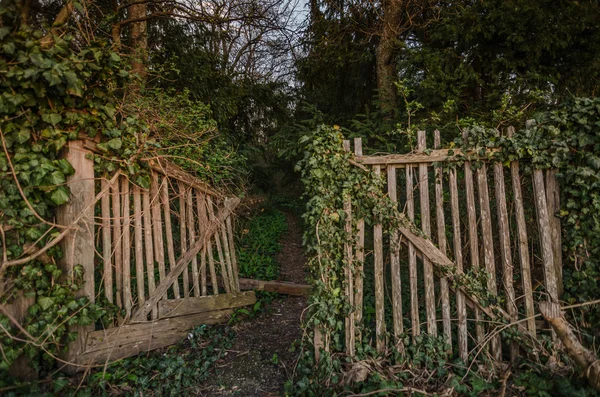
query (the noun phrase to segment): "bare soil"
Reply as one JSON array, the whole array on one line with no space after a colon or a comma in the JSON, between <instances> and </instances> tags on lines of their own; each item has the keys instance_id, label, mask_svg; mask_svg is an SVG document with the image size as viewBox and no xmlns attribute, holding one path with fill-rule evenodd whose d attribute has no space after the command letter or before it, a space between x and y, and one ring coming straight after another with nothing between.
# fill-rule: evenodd
<instances>
[{"instance_id":1,"label":"bare soil","mask_svg":"<svg viewBox=\"0 0 600 397\"><path fill-rule=\"evenodd\" d=\"M267 312L251 320L240 323L234 328L237 334L233 345L224 358L217 363L214 375L201 388L199 396L253 396L262 397L282 395L284 384L289 378L298 358L298 350L292 347L302 336L300 324L302 314L307 305L305 297L289 297L278 298L269 305ZM294 215L287 213L288 230L281 240L282 249L276 258L281 267L280 280L305 283L305 260L302 247L302 234L298 219Z\"/></svg>"}]
</instances>

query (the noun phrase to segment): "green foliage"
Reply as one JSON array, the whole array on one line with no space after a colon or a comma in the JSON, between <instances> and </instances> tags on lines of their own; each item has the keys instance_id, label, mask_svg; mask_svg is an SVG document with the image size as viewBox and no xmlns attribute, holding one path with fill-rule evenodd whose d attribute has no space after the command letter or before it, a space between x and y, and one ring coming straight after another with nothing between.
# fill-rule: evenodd
<instances>
[{"instance_id":1,"label":"green foliage","mask_svg":"<svg viewBox=\"0 0 600 397\"><path fill-rule=\"evenodd\" d=\"M250 278L262 280L273 280L277 278L279 274L280 268L275 260L274 255L281 250L279 239L287 229L287 222L284 214L277 210L268 210L264 213L264 207L259 215L254 216L243 230L241 240L237 247L237 254L240 276Z\"/></svg>"},{"instance_id":2,"label":"green foliage","mask_svg":"<svg viewBox=\"0 0 600 397\"><path fill-rule=\"evenodd\" d=\"M229 327L201 325L190 331L187 337L177 344L166 349L121 360L109 365L105 368L98 368L82 380L58 377L46 388L36 384L24 385L14 391L6 396L37 395L41 394L68 396L91 396L120 394L136 396L180 396L197 395L197 386L209 377L212 366L224 356L226 348L230 348L235 335Z\"/></svg>"}]
</instances>

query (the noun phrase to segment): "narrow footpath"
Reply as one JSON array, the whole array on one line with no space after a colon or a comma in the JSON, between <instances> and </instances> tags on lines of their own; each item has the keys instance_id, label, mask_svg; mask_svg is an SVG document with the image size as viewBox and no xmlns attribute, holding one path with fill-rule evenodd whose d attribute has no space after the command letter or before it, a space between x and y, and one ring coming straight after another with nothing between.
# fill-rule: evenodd
<instances>
[{"instance_id":1,"label":"narrow footpath","mask_svg":"<svg viewBox=\"0 0 600 397\"><path fill-rule=\"evenodd\" d=\"M234 327L237 336L223 360L217 362L215 374L205 383L200 391L200 396L248 396L265 397L278 396L282 394L284 383L289 379L299 354L297 347L293 347L294 342L301 338L300 318L307 305L305 297L283 296L270 303L268 311L251 320L244 321ZM302 233L299 221L293 214L286 213L288 229L281 241L282 249L276 257L277 263L281 264L280 281L288 281L305 284L305 261L302 245Z\"/></svg>"}]
</instances>

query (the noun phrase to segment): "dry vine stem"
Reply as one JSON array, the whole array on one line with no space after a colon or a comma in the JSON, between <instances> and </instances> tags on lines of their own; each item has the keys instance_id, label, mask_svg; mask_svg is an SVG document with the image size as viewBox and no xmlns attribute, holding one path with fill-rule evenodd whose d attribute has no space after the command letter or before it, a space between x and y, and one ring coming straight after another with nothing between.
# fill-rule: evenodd
<instances>
[{"instance_id":1,"label":"dry vine stem","mask_svg":"<svg viewBox=\"0 0 600 397\"><path fill-rule=\"evenodd\" d=\"M594 352L585 348L579 341L573 331L571 326L563 316L561 306L557 303L548 301L539 303L539 308L542 315L549 323L562 343L569 357L574 360L588 380L589 385L597 390L600 390L600 360L595 356Z\"/></svg>"}]
</instances>

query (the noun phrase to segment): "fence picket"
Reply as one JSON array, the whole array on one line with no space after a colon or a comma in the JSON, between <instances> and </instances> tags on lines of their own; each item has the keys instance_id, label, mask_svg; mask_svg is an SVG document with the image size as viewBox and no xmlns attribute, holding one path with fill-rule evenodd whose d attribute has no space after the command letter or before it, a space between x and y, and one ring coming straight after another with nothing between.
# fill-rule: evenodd
<instances>
[{"instance_id":1,"label":"fence picket","mask_svg":"<svg viewBox=\"0 0 600 397\"><path fill-rule=\"evenodd\" d=\"M131 258L130 211L130 196L129 179L125 177L121 179L122 185L121 190L122 196L123 237L122 242L123 258L122 263L123 267L122 271L123 297L123 304L126 312L126 316L129 317L131 313L132 304L131 281Z\"/></svg>"},{"instance_id":2,"label":"fence picket","mask_svg":"<svg viewBox=\"0 0 600 397\"><path fill-rule=\"evenodd\" d=\"M414 245L409 241L408 244L409 287L411 296L411 313L412 335L413 343L416 336L420 335L419 301L418 300L419 295L418 290L417 258ZM406 197L407 195L406 210L407 216L410 221L414 222L415 215L414 210L414 187L413 183L414 179L413 167L408 163L405 169L406 175Z\"/></svg>"},{"instance_id":3,"label":"fence picket","mask_svg":"<svg viewBox=\"0 0 600 397\"><path fill-rule=\"evenodd\" d=\"M383 237L382 224L379 223L374 225L374 268L375 300L376 322L376 345L377 351L381 353L385 351L386 346L385 333L386 335L384 290L384 275L383 252ZM381 176L381 166L376 164L373 168L376 176Z\"/></svg>"},{"instance_id":4,"label":"fence picket","mask_svg":"<svg viewBox=\"0 0 600 397\"><path fill-rule=\"evenodd\" d=\"M427 329L429 334L433 336L437 336L437 328L435 304L435 295L433 269L432 265L429 259L423 257L425 296L427 323ZM422 231L427 237L431 237L430 205L429 188L428 167L428 163L419 163L419 185ZM418 131L417 140L418 150L422 152L426 150L426 136L425 131Z\"/></svg>"},{"instance_id":5,"label":"fence picket","mask_svg":"<svg viewBox=\"0 0 600 397\"><path fill-rule=\"evenodd\" d=\"M179 213L180 241L182 255L187 251L187 231L186 190L185 186L182 182L178 181L179 191L179 202L180 206ZM190 296L189 268L189 266L184 268L182 275L183 283L183 295L185 299Z\"/></svg>"},{"instance_id":6,"label":"fence picket","mask_svg":"<svg viewBox=\"0 0 600 397\"><path fill-rule=\"evenodd\" d=\"M144 274L143 241L142 215L141 194L140 189L137 185L133 185L134 218L134 233L135 255L136 276L137 292L137 304L142 305L145 301Z\"/></svg>"},{"instance_id":7,"label":"fence picket","mask_svg":"<svg viewBox=\"0 0 600 397\"><path fill-rule=\"evenodd\" d=\"M119 308L123 308L122 299L122 240L121 217L120 183L121 176L115 181L111 187L112 210L113 226L113 238L112 236L115 271L116 297L116 304Z\"/></svg>"},{"instance_id":8,"label":"fence picket","mask_svg":"<svg viewBox=\"0 0 600 397\"><path fill-rule=\"evenodd\" d=\"M445 227L444 205L443 192L443 170L438 166L435 170L435 186L436 208L436 219L438 243L439 249L445 254L447 254L447 245ZM442 314L444 335L450 350L452 350L452 342L451 319L450 306L449 287L447 278L443 277L440 280L440 291L442 303ZM441 145L440 130L434 130L434 148L439 149Z\"/></svg>"},{"instance_id":9,"label":"fence picket","mask_svg":"<svg viewBox=\"0 0 600 397\"><path fill-rule=\"evenodd\" d=\"M191 189L187 189L186 196L186 201L187 219L186 219L189 241L189 247L194 246L196 239L195 226L196 222L195 221L194 210L193 189L189 188ZM191 262L193 293L197 297L201 296L199 279L200 277L198 266L197 258L198 257L194 256Z\"/></svg>"},{"instance_id":10,"label":"fence picket","mask_svg":"<svg viewBox=\"0 0 600 397\"><path fill-rule=\"evenodd\" d=\"M548 211L550 223L551 235L553 243L552 247L553 249L555 270L557 286L557 293L559 297L562 295L563 289L562 266L562 243L560 219L556 216L556 212L560 209L560 198L559 187L556 175L557 170L546 170L546 187L548 207Z\"/></svg>"},{"instance_id":11,"label":"fence picket","mask_svg":"<svg viewBox=\"0 0 600 397\"><path fill-rule=\"evenodd\" d=\"M220 264L224 287L225 287L226 293L231 293L231 281L230 281L226 263L225 262L223 253L219 234L217 228L217 232L214 236L218 255ZM209 218L212 223L216 219L213 206L213 202L211 196L207 196L207 206Z\"/></svg>"},{"instance_id":12,"label":"fence picket","mask_svg":"<svg viewBox=\"0 0 600 397\"><path fill-rule=\"evenodd\" d=\"M363 218L357 220L357 241L355 249L356 263L356 269L354 282L355 292L354 300L355 306L355 321L360 324L362 322L363 310L363 287L364 265L364 254L365 232L365 223ZM362 156L363 153L362 148L362 138L354 138L354 152L355 156Z\"/></svg>"},{"instance_id":13,"label":"fence picket","mask_svg":"<svg viewBox=\"0 0 600 397\"><path fill-rule=\"evenodd\" d=\"M402 301L401 286L400 263L400 248L399 235L397 230L390 230L390 263L392 294L393 316L393 327L395 339L394 345L399 345L401 342L401 336L403 332L403 322ZM397 180L396 169L393 165L387 166L387 178L388 196L392 202L397 203Z\"/></svg>"},{"instance_id":14,"label":"fence picket","mask_svg":"<svg viewBox=\"0 0 600 397\"><path fill-rule=\"evenodd\" d=\"M162 225L160 183L157 172L153 172L151 175L151 186L150 190L151 198L151 210L153 233L153 245L155 254L154 257L158 267L160 282L164 279L166 272L163 240L162 231Z\"/></svg>"},{"instance_id":15,"label":"fence picket","mask_svg":"<svg viewBox=\"0 0 600 397\"><path fill-rule=\"evenodd\" d=\"M155 290L154 265L154 251L153 247L152 224L149 192L143 189L142 194L143 217L144 227L144 235L146 268L146 274L147 278L149 295L153 294ZM157 308L152 308L152 319L157 319Z\"/></svg>"},{"instance_id":16,"label":"fence picket","mask_svg":"<svg viewBox=\"0 0 600 397\"><path fill-rule=\"evenodd\" d=\"M216 272L213 254L212 242L210 238L206 241L206 247L202 250L208 258L209 268L211 276L211 281L212 285L213 295L217 295L219 294L217 277ZM205 229L209 223L207 212L207 201L208 195L203 194L201 197L201 201L199 205L199 214L201 230L203 234Z\"/></svg>"},{"instance_id":17,"label":"fence picket","mask_svg":"<svg viewBox=\"0 0 600 397\"><path fill-rule=\"evenodd\" d=\"M167 251L167 255L169 263L169 270L176 263L172 227L169 193L169 184L170 180L165 177L161 188L161 199L163 207L163 215L165 223L165 231ZM179 299L180 297L179 283L177 281L173 283L172 289L175 299Z\"/></svg>"},{"instance_id":18,"label":"fence picket","mask_svg":"<svg viewBox=\"0 0 600 397\"><path fill-rule=\"evenodd\" d=\"M111 220L110 205L110 197L108 194L104 194L101 199L102 228L103 248L103 274L104 294L107 300L112 303L114 302L113 293L113 283L112 260ZM108 190L109 183L106 178L101 178L101 190Z\"/></svg>"}]
</instances>

